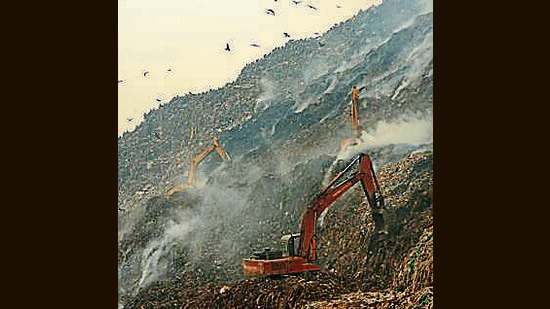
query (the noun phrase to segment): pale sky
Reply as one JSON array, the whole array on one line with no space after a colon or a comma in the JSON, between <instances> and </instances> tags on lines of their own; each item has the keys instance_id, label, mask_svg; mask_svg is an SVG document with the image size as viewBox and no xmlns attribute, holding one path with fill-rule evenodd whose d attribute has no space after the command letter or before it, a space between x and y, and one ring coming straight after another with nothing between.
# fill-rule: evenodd
<instances>
[{"instance_id":1,"label":"pale sky","mask_svg":"<svg viewBox=\"0 0 550 309\"><path fill-rule=\"evenodd\" d=\"M127 130L133 130L143 119L143 114L159 105L158 98L164 104L177 95L183 96L190 91L196 93L219 87L235 79L246 64L255 60L291 39L297 39L315 36L315 32L322 34L334 25L353 16L361 9L380 4L381 0L305 0L297 4L289 0L118 0L118 79L124 81L118 83L118 136ZM230 44L231 52L224 51L226 42ZM267 8L276 12L274 16L266 13ZM283 32L288 33L291 37L285 38ZM314 6L317 10L311 9L308 5ZM249 46L254 43L261 47Z\"/></svg>"}]
</instances>

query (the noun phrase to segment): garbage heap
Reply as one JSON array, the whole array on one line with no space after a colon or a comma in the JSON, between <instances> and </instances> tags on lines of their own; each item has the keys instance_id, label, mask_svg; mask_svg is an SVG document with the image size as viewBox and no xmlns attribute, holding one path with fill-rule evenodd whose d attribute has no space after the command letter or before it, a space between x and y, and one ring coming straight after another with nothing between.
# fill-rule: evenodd
<instances>
[{"instance_id":1,"label":"garbage heap","mask_svg":"<svg viewBox=\"0 0 550 309\"><path fill-rule=\"evenodd\" d=\"M356 186L330 208L319 227L319 262L323 271L313 278L293 277L274 279L248 279L226 284L211 284L202 274L186 273L178 282L160 282L141 292L127 308L367 308L433 308L433 152L427 151L408 155L401 160L383 165L377 173L385 197L387 234L375 234L369 206L360 186Z\"/></svg>"}]
</instances>

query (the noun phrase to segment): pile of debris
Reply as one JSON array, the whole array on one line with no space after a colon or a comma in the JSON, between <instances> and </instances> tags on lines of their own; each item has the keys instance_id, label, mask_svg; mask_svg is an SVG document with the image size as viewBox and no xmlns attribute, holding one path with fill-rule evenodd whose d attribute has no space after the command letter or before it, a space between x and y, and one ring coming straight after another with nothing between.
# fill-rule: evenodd
<instances>
[{"instance_id":1,"label":"pile of debris","mask_svg":"<svg viewBox=\"0 0 550 309\"><path fill-rule=\"evenodd\" d=\"M310 280L298 277L294 277L275 279L251 279L242 281L235 284L218 286L206 289L200 292L199 296L194 299L187 301L182 308L289 308L300 308L309 302L313 300L331 299L343 293L349 292L342 282L326 273L320 273L317 278Z\"/></svg>"},{"instance_id":2,"label":"pile of debris","mask_svg":"<svg viewBox=\"0 0 550 309\"><path fill-rule=\"evenodd\" d=\"M422 117L432 111L432 13L424 14L424 1L406 1L388 0L333 28L321 37L293 41L245 67L237 79L221 88L175 98L169 103L147 113L143 122L118 140L119 228L119 251L118 260L119 300L129 308L139 308L150 299L154 299L156 307L180 306L210 285L232 284L241 278L240 259L247 256L259 246L274 246L282 233L295 233L301 213L310 197L319 191L326 172L324 163L332 164L340 142L349 132L349 89L354 83L365 87L361 94L364 113L361 119L366 131L373 132L378 121L392 121L406 115ZM426 215L430 197L424 194L426 181L432 180L412 171L410 175L397 163L391 172L382 170L381 182L395 221L399 223L385 246L390 250L384 255L368 236L373 228L369 212L359 185L328 211L319 240L321 266L337 279L347 280L350 290L368 292L371 284L383 288L393 282L393 276L429 221L413 217ZM217 156L205 158L197 175L208 181L199 202L182 197L183 202L158 198L167 189L184 181L191 158L202 148L201 142L210 141L213 136L218 136L232 160L218 169ZM380 155L373 153L380 166L386 166L383 154L395 155L397 149L386 147ZM166 280L159 286L149 284L156 280ZM415 258L415 270L420 266Z\"/></svg>"},{"instance_id":3,"label":"pile of debris","mask_svg":"<svg viewBox=\"0 0 550 309\"><path fill-rule=\"evenodd\" d=\"M378 179L383 190L387 211L387 235L377 235L372 233L374 229L369 207L358 185L329 209L319 230L319 261L323 270L318 276L308 280L302 277L289 277L274 279L251 279L222 283L211 280L208 270L190 271L178 275L174 280L158 282L138 294L125 308L339 308L362 307L389 308L431 308L433 293L433 203L432 199L433 173L432 168L433 152L412 153L402 160L384 165L378 173ZM223 273L225 268L217 271Z\"/></svg>"},{"instance_id":4,"label":"pile of debris","mask_svg":"<svg viewBox=\"0 0 550 309\"><path fill-rule=\"evenodd\" d=\"M380 170L378 179L382 188L387 210L385 214L387 234L382 237L374 234L374 224L368 204L362 196L361 188L357 187L345 198L333 206L324 219L324 224L320 233L319 250L322 254L319 258L322 267L341 277L350 285L363 291L388 288L399 268L402 258L416 245L424 231L433 225L432 210L432 190L433 185L432 152L424 152L410 155L401 161L387 164Z\"/></svg>"},{"instance_id":5,"label":"pile of debris","mask_svg":"<svg viewBox=\"0 0 550 309\"><path fill-rule=\"evenodd\" d=\"M432 226L425 230L420 240L414 248L411 248L409 254L403 257L401 264L397 273L394 277L393 286L398 290L410 291L414 292L426 287L427 286L433 286L433 226Z\"/></svg>"},{"instance_id":6,"label":"pile of debris","mask_svg":"<svg viewBox=\"0 0 550 309\"><path fill-rule=\"evenodd\" d=\"M303 307L307 309L321 309L330 308L335 309L358 308L370 308L389 309L393 308L410 309L429 309L433 308L433 291L432 287L427 287L414 293L396 292L392 290L388 290L373 292L356 292L344 294L333 300L311 302Z\"/></svg>"}]
</instances>

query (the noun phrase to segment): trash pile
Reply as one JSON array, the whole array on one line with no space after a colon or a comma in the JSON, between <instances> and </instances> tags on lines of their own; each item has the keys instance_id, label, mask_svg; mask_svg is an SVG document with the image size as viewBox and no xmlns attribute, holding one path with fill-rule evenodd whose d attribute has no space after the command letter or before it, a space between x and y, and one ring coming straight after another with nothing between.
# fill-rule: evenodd
<instances>
[{"instance_id":1,"label":"trash pile","mask_svg":"<svg viewBox=\"0 0 550 309\"><path fill-rule=\"evenodd\" d=\"M341 294L349 291L343 284L335 278L325 273L320 273L318 278L310 280L298 277L294 277L274 279L252 279L241 281L236 284L218 286L201 291L198 297L184 302L183 308L296 308L300 308L310 301L314 300L329 299Z\"/></svg>"},{"instance_id":2,"label":"trash pile","mask_svg":"<svg viewBox=\"0 0 550 309\"><path fill-rule=\"evenodd\" d=\"M308 277L293 276L280 278L250 279L220 284L213 283L205 272L188 272L181 274L177 280L158 282L141 292L125 308L346 308L354 307L385 308L430 308L433 304L433 209L432 196L433 176L432 167L433 153L429 151L409 155L402 160L384 165L378 173L378 179L383 189L387 211L387 234L373 234L374 226L370 214L370 209L359 186L354 187L349 194L338 201L328 211L319 230L319 261L323 271Z\"/></svg>"},{"instance_id":3,"label":"trash pile","mask_svg":"<svg viewBox=\"0 0 550 309\"><path fill-rule=\"evenodd\" d=\"M426 111L432 107L432 73L431 48L423 36L431 36L432 26L431 14L414 17L423 12L423 1L391 1L359 13L350 19L331 28L321 37L287 41L287 45L276 48L264 57L246 65L236 80L222 87L195 94L191 93L173 98L170 102L144 114L144 121L131 132L125 132L118 140L119 210L128 211L144 197L162 193L171 186L179 183L182 172L196 152L197 145L218 137L230 155L236 154L242 150L254 148L269 133L276 139L293 138L287 131L294 133L310 128L312 124L329 123L333 130L347 125L348 95L352 83L356 83L359 75L367 88L363 96L368 97L368 113L363 120L365 124L396 117L404 113ZM421 60L411 62L418 54L422 55Z\"/></svg>"},{"instance_id":4,"label":"trash pile","mask_svg":"<svg viewBox=\"0 0 550 309\"><path fill-rule=\"evenodd\" d=\"M412 291L416 291L431 285L433 284L433 226L431 226L425 230L420 240L415 247L410 249L410 253L403 258L398 271L394 277L393 286L395 286L397 290Z\"/></svg>"},{"instance_id":5,"label":"trash pile","mask_svg":"<svg viewBox=\"0 0 550 309\"><path fill-rule=\"evenodd\" d=\"M371 218L370 208L366 200L362 196L361 187L355 187L348 198L341 201L342 205L334 205L325 217L319 242L320 262L323 267L336 275L340 276L350 284L361 290L367 290L373 288L387 288L393 280L393 275L398 271L402 258L419 240L424 230L432 226L432 192L433 182L432 159L432 152L425 152L410 155L401 161L387 164L380 170L378 178L382 188L386 208L385 212L387 235L374 235L374 223Z\"/></svg>"},{"instance_id":6,"label":"trash pile","mask_svg":"<svg viewBox=\"0 0 550 309\"><path fill-rule=\"evenodd\" d=\"M336 309L359 308L369 308L390 309L394 308L407 309L416 309L420 308L425 309L429 309L433 308L433 291L432 287L427 287L414 293L396 292L392 290L386 290L379 292L356 292L344 294L333 300L323 301L317 301L306 304L303 308L310 309L320 309L331 308Z\"/></svg>"},{"instance_id":7,"label":"trash pile","mask_svg":"<svg viewBox=\"0 0 550 309\"><path fill-rule=\"evenodd\" d=\"M337 154L340 141L349 137L349 91L352 84L366 87L361 92L361 120L366 133L373 133L380 121L392 123L404 116L423 119L432 113L433 63L432 58L433 13L424 7L425 1L386 0L380 5L361 12L316 38L293 40L245 67L233 83L202 93L179 96L147 113L134 131L123 134L118 141L118 254L119 304L125 308L179 308L199 298L207 308L223 301L228 307L245 297L255 301L263 294L246 283L240 268L240 260L263 246L276 246L281 234L295 233L303 209L324 184ZM375 293L402 286L394 292L404 299L430 286L431 262L426 260L431 244L427 230L432 224L432 153L414 153L401 161L404 155L418 151L417 144L401 144L392 140L390 145L367 151L375 161L387 207L388 233L385 238L371 236L374 227L370 217L370 209L358 184L328 210L318 230L319 261L325 273L315 282L322 283L325 277L343 284L344 290L312 300L301 294L290 306L303 306L304 301L327 301L349 293ZM197 171L197 183L204 185L191 193L165 199L162 194L170 187L185 182L190 160L215 135L231 158L230 162L221 164L218 156L206 157ZM270 281L258 285L288 291L292 285L304 283L290 278L285 287ZM259 300L267 308L283 303L281 295ZM236 294L216 294L225 286Z\"/></svg>"}]
</instances>

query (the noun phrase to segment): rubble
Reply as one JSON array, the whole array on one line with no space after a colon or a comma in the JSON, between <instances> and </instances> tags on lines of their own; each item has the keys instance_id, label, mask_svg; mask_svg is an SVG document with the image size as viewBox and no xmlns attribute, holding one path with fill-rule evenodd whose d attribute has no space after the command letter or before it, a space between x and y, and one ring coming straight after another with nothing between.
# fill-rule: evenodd
<instances>
[{"instance_id":1,"label":"rubble","mask_svg":"<svg viewBox=\"0 0 550 309\"><path fill-rule=\"evenodd\" d=\"M341 308L428 308L432 306L433 265L432 168L432 152L411 154L399 161L383 166L379 173L379 180L385 191L385 198L389 216L388 235L381 238L372 236L373 226L368 205L361 197L360 187L332 208L324 219L319 242L320 262L323 271L309 279L293 276L274 279L251 279L215 284L211 272L190 272L180 275L178 279L154 286L141 292L127 308ZM205 258L206 264L214 260L208 252ZM403 189L402 183L409 184Z\"/></svg>"},{"instance_id":2,"label":"rubble","mask_svg":"<svg viewBox=\"0 0 550 309\"><path fill-rule=\"evenodd\" d=\"M418 9L418 1L388 1L332 28L320 38L326 44L321 48L316 38L292 40L245 67L235 81L220 88L176 98L145 115L145 119L134 131L125 133L118 139L119 215L119 298L126 308L219 308L223 307L300 308L311 305L323 306L323 302L367 299L364 304L377 300L376 306L411 303L426 305L433 276L431 256L432 198L432 151L419 152L416 146L389 145L368 151L377 163L379 179L386 202L389 230L386 238L374 236L369 207L357 185L327 211L319 230L319 261L323 270L319 279L288 278L284 280L250 280L242 277L240 259L262 246L274 246L282 234L295 232L303 209L320 188L335 159L340 140L349 132L349 89L353 82L365 86L362 122L367 132L380 120L389 121L405 114L430 114L433 106L432 98L433 66L429 41L432 31L432 14ZM166 189L182 182L190 159L201 142L209 141L216 135L231 158L231 162L223 165L220 158L212 156L204 160L199 171L206 182L202 188L167 199L161 198ZM165 263L155 282L139 285L147 259L146 249L153 243L159 243L158 249L167 251L153 262ZM167 224L180 224L183 219L196 219L197 224L187 231L186 237L176 238L169 244L160 243L167 232ZM266 82L276 90L269 99L266 94ZM178 217L185 209L191 218ZM411 51L427 57L414 58ZM191 138L189 132L193 127L197 134ZM384 292L394 296L390 302ZM394 11L396 4L404 9Z\"/></svg>"},{"instance_id":3,"label":"rubble","mask_svg":"<svg viewBox=\"0 0 550 309\"><path fill-rule=\"evenodd\" d=\"M414 292L423 288L433 285L433 226L428 227L430 228L425 229L420 239L417 243L415 247L411 248L409 254L403 257L398 270L394 276L393 285L396 289L405 291Z\"/></svg>"},{"instance_id":4,"label":"rubble","mask_svg":"<svg viewBox=\"0 0 550 309\"><path fill-rule=\"evenodd\" d=\"M396 292L392 290L387 290L375 292L362 292L360 291L341 295L337 299L312 302L307 304L302 308L309 309L322 309L331 308L338 309L357 308L400 309L429 309L433 308L433 291L432 287L427 287L412 293L400 292Z\"/></svg>"}]
</instances>

